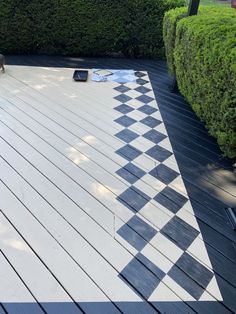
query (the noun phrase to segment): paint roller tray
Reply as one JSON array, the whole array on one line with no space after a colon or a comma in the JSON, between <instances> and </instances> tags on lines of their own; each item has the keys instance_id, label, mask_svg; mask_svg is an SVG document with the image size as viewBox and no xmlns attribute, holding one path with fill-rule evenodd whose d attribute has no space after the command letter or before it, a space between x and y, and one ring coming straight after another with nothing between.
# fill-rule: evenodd
<instances>
[{"instance_id":1,"label":"paint roller tray","mask_svg":"<svg viewBox=\"0 0 236 314\"><path fill-rule=\"evenodd\" d=\"M75 70L73 76L73 78L75 81L86 82L88 78L88 71L84 70Z\"/></svg>"}]
</instances>

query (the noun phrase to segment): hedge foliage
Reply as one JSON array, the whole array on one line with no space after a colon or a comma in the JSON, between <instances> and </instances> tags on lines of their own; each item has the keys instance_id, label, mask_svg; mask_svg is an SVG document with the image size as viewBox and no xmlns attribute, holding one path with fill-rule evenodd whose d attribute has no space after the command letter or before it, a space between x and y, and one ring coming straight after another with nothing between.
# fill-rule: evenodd
<instances>
[{"instance_id":1,"label":"hedge foliage","mask_svg":"<svg viewBox=\"0 0 236 314\"><path fill-rule=\"evenodd\" d=\"M187 16L187 11L188 11L187 7L181 7L179 8L173 9L165 13L164 17L163 26L163 36L165 48L167 63L170 74L175 75L174 53L176 34L176 29L178 21L183 18Z\"/></svg>"},{"instance_id":2,"label":"hedge foliage","mask_svg":"<svg viewBox=\"0 0 236 314\"><path fill-rule=\"evenodd\" d=\"M117 53L122 53L129 56L140 57L156 57L163 55L164 51L162 33L162 26L164 14L167 10L183 5L185 0L78 0L23 0L19 1L13 0L0 0L0 51L3 53L39 53L54 54L87 55L91 56L106 55Z\"/></svg>"},{"instance_id":3,"label":"hedge foliage","mask_svg":"<svg viewBox=\"0 0 236 314\"><path fill-rule=\"evenodd\" d=\"M171 35L166 33L165 40L169 39L169 43L166 47L171 50L167 53L171 71L176 73L177 80L180 91L191 105L197 114L205 123L210 132L217 140L223 152L230 157L236 157L236 11L229 8L207 8L201 7L199 16L188 17L180 19L179 17L185 13L183 9L168 13L172 17L167 19L170 24L170 20L177 25L176 30L176 37L175 41ZM172 26L172 31L175 27L176 26Z\"/></svg>"},{"instance_id":4,"label":"hedge foliage","mask_svg":"<svg viewBox=\"0 0 236 314\"><path fill-rule=\"evenodd\" d=\"M175 75L174 52L176 35L176 31L177 23L183 18L187 17L188 8L186 7L177 7L177 8L167 11L164 16L163 27L163 36L165 48L165 51L168 67L170 74ZM207 15L215 13L217 14L222 13L222 8L217 7L213 6L209 7L205 6L200 6L199 10L198 15ZM227 9L225 10L224 11L224 15L227 14L232 15L232 11L231 9Z\"/></svg>"}]
</instances>

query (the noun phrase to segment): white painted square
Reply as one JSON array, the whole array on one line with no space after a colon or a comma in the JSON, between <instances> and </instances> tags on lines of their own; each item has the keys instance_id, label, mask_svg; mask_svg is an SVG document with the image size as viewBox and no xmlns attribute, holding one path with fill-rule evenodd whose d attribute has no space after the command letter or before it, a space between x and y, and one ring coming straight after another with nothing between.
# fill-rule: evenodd
<instances>
[{"instance_id":1,"label":"white painted square","mask_svg":"<svg viewBox=\"0 0 236 314\"><path fill-rule=\"evenodd\" d=\"M157 111L153 113L152 116L153 117L161 121L163 121L161 116L160 111Z\"/></svg>"},{"instance_id":2,"label":"white painted square","mask_svg":"<svg viewBox=\"0 0 236 314\"><path fill-rule=\"evenodd\" d=\"M158 233L150 242L153 246L168 258L172 263L176 263L177 261L184 252L184 251L177 246L163 235L160 233Z\"/></svg>"},{"instance_id":3,"label":"white painted square","mask_svg":"<svg viewBox=\"0 0 236 314\"><path fill-rule=\"evenodd\" d=\"M210 294L215 297L215 299L219 301L223 301L223 297L222 296L215 276L214 276L208 285L206 289L209 293ZM205 298L206 300L206 296L205 294Z\"/></svg>"},{"instance_id":4,"label":"white painted square","mask_svg":"<svg viewBox=\"0 0 236 314\"><path fill-rule=\"evenodd\" d=\"M154 248L154 247L149 244L147 244L140 253L141 253L155 265L159 268L165 273L169 273L167 272L172 268L173 264L161 253Z\"/></svg>"},{"instance_id":5,"label":"white painted square","mask_svg":"<svg viewBox=\"0 0 236 314\"><path fill-rule=\"evenodd\" d=\"M132 99L127 102L125 103L128 105L134 108L135 109L139 108L140 106L140 101L139 101L136 99Z\"/></svg>"},{"instance_id":6,"label":"white painted square","mask_svg":"<svg viewBox=\"0 0 236 314\"><path fill-rule=\"evenodd\" d=\"M155 99L155 96L152 88L151 86L151 92L150 90L147 94L146 92L146 95ZM146 86L146 85L145 84L145 86Z\"/></svg>"},{"instance_id":7,"label":"white painted square","mask_svg":"<svg viewBox=\"0 0 236 314\"><path fill-rule=\"evenodd\" d=\"M166 129L164 125L164 123L163 123L159 124L159 125L155 127L155 131L156 130L163 134L168 136Z\"/></svg>"},{"instance_id":8,"label":"white painted square","mask_svg":"<svg viewBox=\"0 0 236 314\"><path fill-rule=\"evenodd\" d=\"M129 92L125 92L125 96L126 95L134 99L138 97L139 95L140 97L140 93L138 91L132 89L132 90L127 91Z\"/></svg>"},{"instance_id":9,"label":"white painted square","mask_svg":"<svg viewBox=\"0 0 236 314\"><path fill-rule=\"evenodd\" d=\"M200 230L195 216L193 215L185 209L183 208L182 208L176 213L176 217L177 216L187 223L188 224L190 225L195 229L200 232Z\"/></svg>"},{"instance_id":10,"label":"white painted square","mask_svg":"<svg viewBox=\"0 0 236 314\"><path fill-rule=\"evenodd\" d=\"M141 167L144 171L149 172L153 169L159 164L161 164L157 161L152 160L154 159L149 158L149 156L143 154L139 156L135 159L134 160L135 163Z\"/></svg>"},{"instance_id":11,"label":"white painted square","mask_svg":"<svg viewBox=\"0 0 236 314\"><path fill-rule=\"evenodd\" d=\"M169 185L171 188L175 190L179 193L188 198L187 193L182 177L180 175L174 179ZM172 169L174 170L173 167Z\"/></svg>"},{"instance_id":12,"label":"white painted square","mask_svg":"<svg viewBox=\"0 0 236 314\"><path fill-rule=\"evenodd\" d=\"M160 146L166 149L171 152L173 152L173 150L170 142L168 137L166 138L157 144Z\"/></svg>"},{"instance_id":13,"label":"white painted square","mask_svg":"<svg viewBox=\"0 0 236 314\"><path fill-rule=\"evenodd\" d=\"M210 269L212 269L212 266L204 243L202 239L198 237L193 241L193 243L188 247L188 251L194 258L198 260L203 264Z\"/></svg>"},{"instance_id":14,"label":"white painted square","mask_svg":"<svg viewBox=\"0 0 236 314\"><path fill-rule=\"evenodd\" d=\"M134 120L139 121L147 117L148 116L144 113L138 110L134 110L126 114L128 116L131 118L136 119Z\"/></svg>"},{"instance_id":15,"label":"white painted square","mask_svg":"<svg viewBox=\"0 0 236 314\"><path fill-rule=\"evenodd\" d=\"M156 190L151 187L153 186L151 186L144 181L142 179L141 177L141 179L137 181L132 185L134 186L146 194L150 197L153 198L156 194Z\"/></svg>"},{"instance_id":16,"label":"white painted square","mask_svg":"<svg viewBox=\"0 0 236 314\"><path fill-rule=\"evenodd\" d=\"M146 174L142 179L156 190L156 194L155 196L167 186L162 182L156 178L149 174Z\"/></svg>"},{"instance_id":17,"label":"white painted square","mask_svg":"<svg viewBox=\"0 0 236 314\"><path fill-rule=\"evenodd\" d=\"M144 217L155 225L158 229L162 229L170 220L172 217L168 215L159 208L150 202L149 202L139 211L140 215L144 216Z\"/></svg>"},{"instance_id":18,"label":"white painted square","mask_svg":"<svg viewBox=\"0 0 236 314\"><path fill-rule=\"evenodd\" d=\"M128 128L131 130L132 130L137 133L141 135L142 135L151 130L152 129L148 126L140 122L137 122L135 123Z\"/></svg>"},{"instance_id":19,"label":"white painted square","mask_svg":"<svg viewBox=\"0 0 236 314\"><path fill-rule=\"evenodd\" d=\"M162 282L161 282L151 295L148 300L150 302L159 302L182 302L182 301L175 292L174 293L172 289L171 291L171 287L169 287L165 284Z\"/></svg>"},{"instance_id":20,"label":"white painted square","mask_svg":"<svg viewBox=\"0 0 236 314\"><path fill-rule=\"evenodd\" d=\"M194 297L189 294L188 292L175 282L172 278L167 275L163 278L163 283L172 288L172 289L177 295L179 297L183 300L188 301L196 301Z\"/></svg>"},{"instance_id":21,"label":"white painted square","mask_svg":"<svg viewBox=\"0 0 236 314\"><path fill-rule=\"evenodd\" d=\"M174 155L174 154L172 155L163 162L163 164L164 164L175 171L179 173L180 173L180 171L175 158Z\"/></svg>"},{"instance_id":22,"label":"white painted square","mask_svg":"<svg viewBox=\"0 0 236 314\"><path fill-rule=\"evenodd\" d=\"M130 89L134 89L140 85L138 84L134 81L132 82L128 82L122 85L129 87Z\"/></svg>"},{"instance_id":23,"label":"white painted square","mask_svg":"<svg viewBox=\"0 0 236 314\"><path fill-rule=\"evenodd\" d=\"M131 144L133 146L139 150L143 152L147 151L148 150L154 146L154 143L147 139L141 136L142 137L139 137L132 141Z\"/></svg>"}]
</instances>

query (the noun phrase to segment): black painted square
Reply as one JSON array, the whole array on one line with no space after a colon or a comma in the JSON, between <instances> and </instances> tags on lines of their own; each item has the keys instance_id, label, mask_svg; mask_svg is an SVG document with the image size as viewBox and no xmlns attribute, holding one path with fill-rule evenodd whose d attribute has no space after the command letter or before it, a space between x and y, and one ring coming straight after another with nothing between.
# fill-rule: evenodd
<instances>
[{"instance_id":1,"label":"black painted square","mask_svg":"<svg viewBox=\"0 0 236 314\"><path fill-rule=\"evenodd\" d=\"M160 145L157 145L153 147L146 152L146 154L159 161L159 162L163 162L164 161L169 157L173 154L172 153L164 148L159 146Z\"/></svg>"},{"instance_id":2,"label":"black painted square","mask_svg":"<svg viewBox=\"0 0 236 314\"><path fill-rule=\"evenodd\" d=\"M143 296L144 298L148 299L155 289L156 289L160 282L160 279L140 262L135 258L131 260L131 261L122 271L119 275L121 278L125 278L133 289Z\"/></svg>"},{"instance_id":3,"label":"black painted square","mask_svg":"<svg viewBox=\"0 0 236 314\"><path fill-rule=\"evenodd\" d=\"M173 213L176 214L179 210L182 207L177 204L171 199L170 199L164 195L161 192L157 194L154 198L154 200L169 210Z\"/></svg>"},{"instance_id":4,"label":"black painted square","mask_svg":"<svg viewBox=\"0 0 236 314\"><path fill-rule=\"evenodd\" d=\"M132 89L130 89L130 88L126 86L121 84L122 85L117 86L119 87L114 88L115 90L119 92L124 93Z\"/></svg>"},{"instance_id":5,"label":"black painted square","mask_svg":"<svg viewBox=\"0 0 236 314\"><path fill-rule=\"evenodd\" d=\"M132 99L132 98L127 95L123 94L121 94L113 98L115 99L123 103L124 103Z\"/></svg>"},{"instance_id":6,"label":"black painted square","mask_svg":"<svg viewBox=\"0 0 236 314\"><path fill-rule=\"evenodd\" d=\"M124 168L130 172L132 173L139 178L143 177L145 173L145 171L144 171L135 165L131 164L133 163L128 163Z\"/></svg>"},{"instance_id":7,"label":"black painted square","mask_svg":"<svg viewBox=\"0 0 236 314\"><path fill-rule=\"evenodd\" d=\"M124 158L129 161L131 161L137 157L142 154L142 152L128 144L116 151L116 153Z\"/></svg>"},{"instance_id":8,"label":"black painted square","mask_svg":"<svg viewBox=\"0 0 236 314\"><path fill-rule=\"evenodd\" d=\"M148 242L150 242L153 237L157 234L157 230L154 229L154 228L137 216L133 216L127 223L132 229Z\"/></svg>"},{"instance_id":9,"label":"black painted square","mask_svg":"<svg viewBox=\"0 0 236 314\"><path fill-rule=\"evenodd\" d=\"M146 73L140 72L141 71L136 71L135 74L135 76L140 78L141 77L146 76Z\"/></svg>"},{"instance_id":10,"label":"black painted square","mask_svg":"<svg viewBox=\"0 0 236 314\"><path fill-rule=\"evenodd\" d=\"M122 104L114 108L116 110L119 112L123 113L124 114L128 113L134 110L134 108L132 108L132 107L125 104Z\"/></svg>"},{"instance_id":11,"label":"black painted square","mask_svg":"<svg viewBox=\"0 0 236 314\"><path fill-rule=\"evenodd\" d=\"M166 138L167 136L153 129L151 129L151 130L144 134L143 137L145 137L145 138L150 140L151 141L156 144L160 142Z\"/></svg>"},{"instance_id":12,"label":"black painted square","mask_svg":"<svg viewBox=\"0 0 236 314\"><path fill-rule=\"evenodd\" d=\"M194 228L178 217L174 216L161 230L160 232L164 235L168 237L172 242L182 249L185 250L189 247L198 235L200 231L198 231Z\"/></svg>"},{"instance_id":13,"label":"black painted square","mask_svg":"<svg viewBox=\"0 0 236 314\"><path fill-rule=\"evenodd\" d=\"M121 176L121 177L127 181L132 184L134 183L142 177L143 177L145 173L143 170L136 166L131 163L129 163L123 168L119 169L116 173Z\"/></svg>"},{"instance_id":14,"label":"black painted square","mask_svg":"<svg viewBox=\"0 0 236 314\"><path fill-rule=\"evenodd\" d=\"M148 103L149 103L155 99L147 95L140 95L142 96L138 96L136 99L143 103L147 104Z\"/></svg>"},{"instance_id":15,"label":"black painted square","mask_svg":"<svg viewBox=\"0 0 236 314\"><path fill-rule=\"evenodd\" d=\"M135 89L135 90L143 94L145 94L149 92L150 90L151 92L151 89L144 86L140 86L136 88Z\"/></svg>"},{"instance_id":16,"label":"black painted square","mask_svg":"<svg viewBox=\"0 0 236 314\"><path fill-rule=\"evenodd\" d=\"M176 265L180 268L190 277L196 282L200 284L203 288L206 288L210 282L213 277L213 273L203 265L187 253L185 252L179 259L176 263Z\"/></svg>"},{"instance_id":17,"label":"black painted square","mask_svg":"<svg viewBox=\"0 0 236 314\"><path fill-rule=\"evenodd\" d=\"M148 81L141 78L140 78L136 80L136 83L140 85L146 85L144 84L148 83Z\"/></svg>"},{"instance_id":18,"label":"black painted square","mask_svg":"<svg viewBox=\"0 0 236 314\"><path fill-rule=\"evenodd\" d=\"M125 127L128 127L136 122L137 122L137 121L125 115L124 116L117 118L119 119L113 120L117 123Z\"/></svg>"},{"instance_id":19,"label":"black painted square","mask_svg":"<svg viewBox=\"0 0 236 314\"><path fill-rule=\"evenodd\" d=\"M151 128L153 128L157 126L162 123L161 121L157 119L150 116L146 117L140 121L142 123L150 127Z\"/></svg>"},{"instance_id":20,"label":"black painted square","mask_svg":"<svg viewBox=\"0 0 236 314\"><path fill-rule=\"evenodd\" d=\"M164 188L161 192L162 194L175 202L180 207L184 206L184 205L188 200L187 198L170 187L168 187Z\"/></svg>"},{"instance_id":21,"label":"black painted square","mask_svg":"<svg viewBox=\"0 0 236 314\"><path fill-rule=\"evenodd\" d=\"M204 289L193 280L186 274L180 269L176 266L173 266L169 272L168 275L178 284L192 296L197 300L200 298L204 291Z\"/></svg>"},{"instance_id":22,"label":"black painted square","mask_svg":"<svg viewBox=\"0 0 236 314\"><path fill-rule=\"evenodd\" d=\"M126 142L127 143L129 143L135 139L139 136L138 134L128 129L125 129L121 131L115 135L118 138Z\"/></svg>"},{"instance_id":23,"label":"black painted square","mask_svg":"<svg viewBox=\"0 0 236 314\"><path fill-rule=\"evenodd\" d=\"M138 108L138 110L148 115L150 115L157 111L158 110L148 105L143 105L142 107Z\"/></svg>"},{"instance_id":24,"label":"black painted square","mask_svg":"<svg viewBox=\"0 0 236 314\"><path fill-rule=\"evenodd\" d=\"M137 212L143 208L151 199L151 198L144 193L138 189L134 187L130 187L119 196L117 198L118 202L119 201L127 207L134 212Z\"/></svg>"},{"instance_id":25,"label":"black painted square","mask_svg":"<svg viewBox=\"0 0 236 314\"><path fill-rule=\"evenodd\" d=\"M126 224L125 224L117 231L117 235L118 234L131 245L137 250L140 251L145 247L147 243L145 239L144 239L136 232Z\"/></svg>"},{"instance_id":26,"label":"black painted square","mask_svg":"<svg viewBox=\"0 0 236 314\"><path fill-rule=\"evenodd\" d=\"M166 274L158 267L154 264L146 257L141 253L138 253L136 256L137 259L143 264L154 274L161 280L163 279Z\"/></svg>"},{"instance_id":27,"label":"black painted square","mask_svg":"<svg viewBox=\"0 0 236 314\"><path fill-rule=\"evenodd\" d=\"M166 184L168 184L172 182L179 174L175 171L171 169L163 164L161 164L159 165L149 172L149 174L156 178L162 182Z\"/></svg>"}]
</instances>

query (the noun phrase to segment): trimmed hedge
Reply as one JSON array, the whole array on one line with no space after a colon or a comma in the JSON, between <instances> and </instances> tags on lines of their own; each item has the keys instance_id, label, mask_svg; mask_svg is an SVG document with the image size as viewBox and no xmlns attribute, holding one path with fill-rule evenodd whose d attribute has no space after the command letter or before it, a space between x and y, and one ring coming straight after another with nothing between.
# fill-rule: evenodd
<instances>
[{"instance_id":1,"label":"trimmed hedge","mask_svg":"<svg viewBox=\"0 0 236 314\"><path fill-rule=\"evenodd\" d=\"M189 10L185 7L180 7L182 8L173 9L165 13L164 17L163 26L163 36L165 48L167 63L170 74L175 75L174 53L176 34L176 29L178 21L187 16L187 11Z\"/></svg>"},{"instance_id":2,"label":"trimmed hedge","mask_svg":"<svg viewBox=\"0 0 236 314\"><path fill-rule=\"evenodd\" d=\"M169 44L166 45L168 58L171 71L176 73L179 90L191 105L199 117L205 122L210 134L216 138L224 154L230 157L236 157L236 10L225 8L206 8L202 7L198 16L189 17L180 19L179 17L185 12L181 9L174 12L168 13L172 17L167 20L172 20L173 24L177 24L175 42L170 34L166 35L165 40L169 39Z\"/></svg>"},{"instance_id":3,"label":"trimmed hedge","mask_svg":"<svg viewBox=\"0 0 236 314\"><path fill-rule=\"evenodd\" d=\"M188 8L186 7L178 7L180 8L172 9L166 12L164 16L163 27L163 36L166 56L168 67L170 74L175 75L174 52L176 36L176 31L177 23L183 18L187 17ZM213 6L215 7L200 6L199 10L198 15L207 15L215 13L217 14L221 11L222 14L222 8L217 7ZM226 9L223 14L227 14L232 15L232 10L230 9Z\"/></svg>"},{"instance_id":4,"label":"trimmed hedge","mask_svg":"<svg viewBox=\"0 0 236 314\"><path fill-rule=\"evenodd\" d=\"M164 48L162 34L162 26L164 14L167 10L184 5L185 0L88 0L23 0L19 1L13 0L2 0L0 14L0 49L2 53L37 53L78 55L95 56L107 55L117 53L122 53L128 56L141 57L158 57L164 54Z\"/></svg>"}]
</instances>

